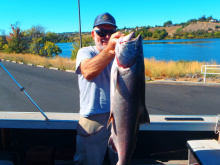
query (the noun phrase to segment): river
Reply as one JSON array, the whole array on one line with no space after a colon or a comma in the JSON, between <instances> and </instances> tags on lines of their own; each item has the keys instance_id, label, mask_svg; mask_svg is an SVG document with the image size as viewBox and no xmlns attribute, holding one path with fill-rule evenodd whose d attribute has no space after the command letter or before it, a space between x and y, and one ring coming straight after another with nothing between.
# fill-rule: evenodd
<instances>
[{"instance_id":1,"label":"river","mask_svg":"<svg viewBox=\"0 0 220 165\"><path fill-rule=\"evenodd\" d=\"M170 60L176 61L180 60L189 61L210 62L216 61L219 65L220 63L220 39L178 39L174 40L144 40L143 43L144 57L147 58L154 58L157 60L171 61ZM62 53L58 56L70 58L71 56L72 43L57 43L57 45L62 49Z\"/></svg>"}]
</instances>

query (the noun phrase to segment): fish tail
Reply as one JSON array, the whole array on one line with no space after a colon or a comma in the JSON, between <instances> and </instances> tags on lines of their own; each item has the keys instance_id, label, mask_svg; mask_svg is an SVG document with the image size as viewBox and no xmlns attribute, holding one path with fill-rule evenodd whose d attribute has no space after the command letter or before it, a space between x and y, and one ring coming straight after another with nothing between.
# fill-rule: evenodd
<instances>
[{"instance_id":1,"label":"fish tail","mask_svg":"<svg viewBox=\"0 0 220 165\"><path fill-rule=\"evenodd\" d=\"M148 112L145 106L142 114L140 117L140 124L146 124L144 123L150 124L150 120Z\"/></svg>"}]
</instances>

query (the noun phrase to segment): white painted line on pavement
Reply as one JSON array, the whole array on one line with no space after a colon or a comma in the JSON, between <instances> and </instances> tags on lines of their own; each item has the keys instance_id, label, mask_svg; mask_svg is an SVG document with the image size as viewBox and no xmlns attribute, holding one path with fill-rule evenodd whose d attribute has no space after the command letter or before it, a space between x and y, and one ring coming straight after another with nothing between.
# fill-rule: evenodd
<instances>
[{"instance_id":1,"label":"white painted line on pavement","mask_svg":"<svg viewBox=\"0 0 220 165\"><path fill-rule=\"evenodd\" d=\"M66 70L66 72L75 73L75 71L73 70Z\"/></svg>"},{"instance_id":2,"label":"white painted line on pavement","mask_svg":"<svg viewBox=\"0 0 220 165\"><path fill-rule=\"evenodd\" d=\"M59 68L51 67L49 67L49 69L54 70L59 70Z\"/></svg>"},{"instance_id":3,"label":"white painted line on pavement","mask_svg":"<svg viewBox=\"0 0 220 165\"><path fill-rule=\"evenodd\" d=\"M36 67L45 68L45 66L40 65L36 65L38 66Z\"/></svg>"}]
</instances>

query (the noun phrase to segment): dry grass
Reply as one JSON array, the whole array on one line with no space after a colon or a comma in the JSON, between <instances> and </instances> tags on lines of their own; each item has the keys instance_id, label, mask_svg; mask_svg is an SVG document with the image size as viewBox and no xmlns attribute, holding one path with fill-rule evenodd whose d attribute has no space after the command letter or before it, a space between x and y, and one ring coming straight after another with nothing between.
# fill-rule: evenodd
<instances>
[{"instance_id":1,"label":"dry grass","mask_svg":"<svg viewBox=\"0 0 220 165\"><path fill-rule=\"evenodd\" d=\"M197 75L200 77L204 77L201 73L201 66L208 63L193 61L189 62L183 61L178 62L172 61L158 61L153 58L149 59L145 59L145 75L149 77L153 80L163 79L168 78L176 78L180 80L189 81L196 81L196 79L191 79L193 78L186 76L189 75ZM40 65L44 66L48 68L51 67L55 67L60 69L61 70L75 70L75 60L73 61L70 59L66 58L62 58L58 56L54 58L47 58L36 55L30 54L10 54L0 53L0 59L10 60L11 61L22 62L26 64L30 63L34 65ZM215 61L209 64L216 65ZM220 79L216 80L214 80L220 82ZM211 76L210 78L216 78L212 76Z\"/></svg>"},{"instance_id":2,"label":"dry grass","mask_svg":"<svg viewBox=\"0 0 220 165\"><path fill-rule=\"evenodd\" d=\"M169 62L163 61L158 61L153 58L149 59L145 59L145 72L146 76L148 76L155 80L155 79L172 78L181 78L185 77L190 74L193 75L193 74L197 74L198 76L202 76L201 73L201 66L207 64L207 63L195 61L185 62L187 61L178 61L180 62L172 61L167 61ZM214 61L210 64L212 65L216 65L216 62Z\"/></svg>"},{"instance_id":3,"label":"dry grass","mask_svg":"<svg viewBox=\"0 0 220 165\"><path fill-rule=\"evenodd\" d=\"M67 58L63 58L58 56L54 58L48 58L42 57L38 55L30 54L16 54L12 53L10 54L0 53L0 58L6 60L20 62L22 62L26 64L30 63L34 65L40 65L44 66L48 68L51 67L55 67L60 69L61 70L75 70L75 61L73 61Z\"/></svg>"},{"instance_id":4,"label":"dry grass","mask_svg":"<svg viewBox=\"0 0 220 165\"><path fill-rule=\"evenodd\" d=\"M204 30L208 31L210 28L214 30L215 31L219 31L219 29L216 29L216 26L220 26L220 23L203 22L199 22L197 23L192 23L184 28L182 31L186 31L188 32L200 30Z\"/></svg>"}]
</instances>

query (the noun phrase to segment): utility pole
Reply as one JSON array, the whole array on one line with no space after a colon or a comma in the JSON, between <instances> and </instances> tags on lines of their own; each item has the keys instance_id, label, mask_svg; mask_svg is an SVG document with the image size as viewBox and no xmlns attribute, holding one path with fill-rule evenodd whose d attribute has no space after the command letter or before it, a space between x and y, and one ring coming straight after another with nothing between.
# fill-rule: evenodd
<instances>
[{"instance_id":1,"label":"utility pole","mask_svg":"<svg viewBox=\"0 0 220 165\"><path fill-rule=\"evenodd\" d=\"M82 48L82 43L81 30L81 25L80 12L80 0L78 0L78 8L79 22L79 29L80 43L80 48Z\"/></svg>"}]
</instances>

